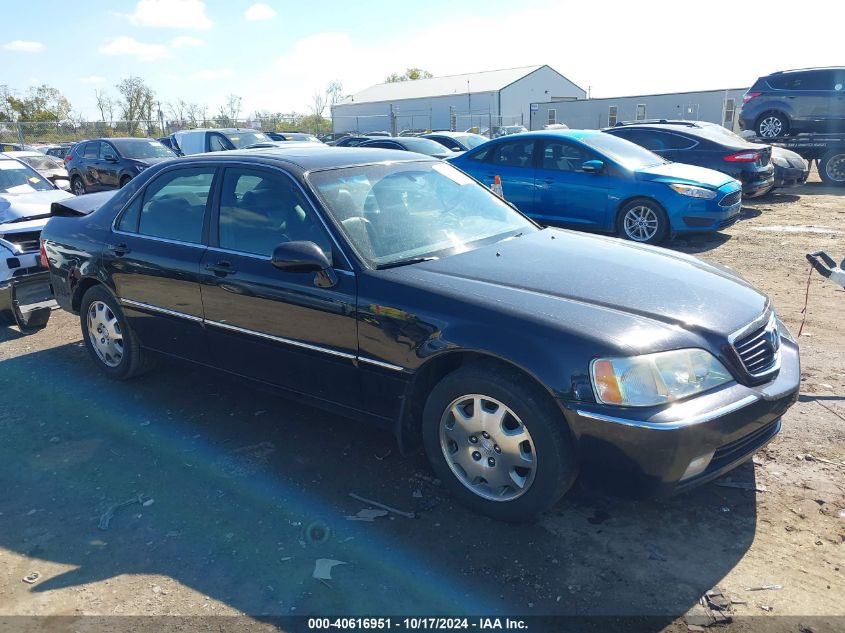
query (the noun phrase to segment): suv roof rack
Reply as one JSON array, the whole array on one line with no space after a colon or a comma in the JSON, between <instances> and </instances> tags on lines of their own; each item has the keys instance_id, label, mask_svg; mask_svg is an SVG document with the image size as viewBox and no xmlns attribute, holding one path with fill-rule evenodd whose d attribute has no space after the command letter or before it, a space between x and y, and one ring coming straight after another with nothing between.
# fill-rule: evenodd
<instances>
[{"instance_id":1,"label":"suv roof rack","mask_svg":"<svg viewBox=\"0 0 845 633\"><path fill-rule=\"evenodd\" d=\"M646 119L648 120L632 121L626 121L618 122L612 127L618 127L640 125L652 125L656 124L675 125L690 127L700 127L698 121L662 119Z\"/></svg>"}]
</instances>

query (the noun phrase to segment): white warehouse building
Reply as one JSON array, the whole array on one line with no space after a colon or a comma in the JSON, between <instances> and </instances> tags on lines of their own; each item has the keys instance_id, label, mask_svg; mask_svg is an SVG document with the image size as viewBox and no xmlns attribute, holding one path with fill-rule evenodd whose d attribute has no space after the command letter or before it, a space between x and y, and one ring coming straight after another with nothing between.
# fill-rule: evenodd
<instances>
[{"instance_id":1,"label":"white warehouse building","mask_svg":"<svg viewBox=\"0 0 845 633\"><path fill-rule=\"evenodd\" d=\"M475 127L481 130L504 125L529 125L531 102L585 99L587 92L547 65L540 65L374 85L331 107L334 134L353 132L362 133L384 131L395 135L405 130L463 130Z\"/></svg>"}]
</instances>

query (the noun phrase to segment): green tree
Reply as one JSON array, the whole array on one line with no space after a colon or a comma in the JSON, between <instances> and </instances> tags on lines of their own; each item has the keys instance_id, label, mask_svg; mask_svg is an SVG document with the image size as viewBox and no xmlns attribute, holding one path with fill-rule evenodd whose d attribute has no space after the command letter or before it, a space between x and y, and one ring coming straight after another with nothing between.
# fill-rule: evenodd
<instances>
[{"instance_id":1,"label":"green tree","mask_svg":"<svg viewBox=\"0 0 845 633\"><path fill-rule=\"evenodd\" d=\"M71 104L58 89L46 84L31 87L23 98L18 98L11 94L4 85L5 100L11 112L17 120L28 122L60 121L67 118L71 110Z\"/></svg>"},{"instance_id":2,"label":"green tree","mask_svg":"<svg viewBox=\"0 0 845 633\"><path fill-rule=\"evenodd\" d=\"M145 82L141 77L131 76L122 80L116 87L120 96L118 103L122 119L126 122L127 132L130 136L134 136L137 132L140 122L145 122L149 134L155 120L155 93Z\"/></svg>"},{"instance_id":3,"label":"green tree","mask_svg":"<svg viewBox=\"0 0 845 633\"><path fill-rule=\"evenodd\" d=\"M404 74L393 73L386 78L385 83L391 83L431 78L434 76L431 72L415 67L415 68L407 68Z\"/></svg>"}]
</instances>

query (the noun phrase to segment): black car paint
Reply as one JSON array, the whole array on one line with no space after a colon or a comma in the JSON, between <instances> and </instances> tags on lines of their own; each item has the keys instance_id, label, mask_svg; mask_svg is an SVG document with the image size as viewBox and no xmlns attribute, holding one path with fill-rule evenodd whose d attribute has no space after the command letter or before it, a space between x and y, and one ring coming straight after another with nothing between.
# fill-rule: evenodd
<instances>
[{"instance_id":1,"label":"black car paint","mask_svg":"<svg viewBox=\"0 0 845 633\"><path fill-rule=\"evenodd\" d=\"M763 195L775 187L774 167L771 161L771 146L755 144L729 138L716 138L692 124L653 123L655 124L625 124L602 130L607 133L615 135L638 144L668 160L712 169L729 175L742 183L743 198L749 198ZM726 155L747 151L760 151L761 159L754 162L731 162L724 159ZM664 139L683 140L683 144L691 146L685 149L662 149L669 143L663 143Z\"/></svg>"},{"instance_id":2,"label":"black car paint","mask_svg":"<svg viewBox=\"0 0 845 633\"><path fill-rule=\"evenodd\" d=\"M418 417L427 391L440 376L470 359L491 358L514 366L541 384L558 405L580 449L582 462L606 464L607 455L616 456L615 465L640 473L654 490L672 491L691 457L771 425L798 396L798 347L783 329L784 365L777 377L761 384L745 374L727 342L729 334L759 318L770 307L767 298L730 271L679 253L556 229L544 229L439 260L383 270L372 269L359 260L307 184L310 170L377 162L420 160L404 152L327 148L317 150L238 152L193 157L151 168L85 217L53 217L43 233L57 300L65 310L78 311L83 290L99 282L121 299L128 320L148 348L248 377L337 412L392 429L405 450L415 445ZM339 284L322 288L317 274L279 272L265 258L247 257L236 261L212 245L187 249L154 239L116 235L111 226L121 208L154 177L170 169L212 164L220 168L235 164L282 170L296 181L335 239L333 258ZM709 393L669 406L642 409L606 406L596 402L588 374L591 359L601 356L619 356L698 346L720 358L736 380ZM670 423L680 415L694 415L725 411L703 424L678 429ZM203 266L225 255L239 274L220 277ZM742 410L729 411L724 407L744 398L755 402ZM623 417L628 422L617 424L595 416ZM716 469L696 479L715 477Z\"/></svg>"},{"instance_id":3,"label":"black car paint","mask_svg":"<svg viewBox=\"0 0 845 633\"><path fill-rule=\"evenodd\" d=\"M127 181L135 177L144 169L152 165L168 160L173 157L135 159L124 157L118 149L114 140L104 139L93 139L76 144L69 153L70 159L64 162L71 182L76 178L81 178L87 193L120 188ZM84 156L85 148L90 143L100 143L100 149L96 158Z\"/></svg>"}]
</instances>

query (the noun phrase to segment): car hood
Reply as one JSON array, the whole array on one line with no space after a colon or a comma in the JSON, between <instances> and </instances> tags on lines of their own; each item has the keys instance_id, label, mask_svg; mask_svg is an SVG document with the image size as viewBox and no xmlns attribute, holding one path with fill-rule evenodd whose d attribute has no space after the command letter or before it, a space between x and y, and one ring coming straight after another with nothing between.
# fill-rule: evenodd
<instances>
[{"instance_id":1,"label":"car hood","mask_svg":"<svg viewBox=\"0 0 845 633\"><path fill-rule=\"evenodd\" d=\"M477 297L485 304L508 305L510 310L533 316L544 312L565 327L575 309L591 308L593 328L601 328L601 312L630 317L631 325L647 321L672 329L683 328L713 335L723 340L731 333L752 322L764 312L768 303L768 298L727 268L710 265L694 257L660 248L636 244L613 238L594 236L557 229L546 229L453 256L389 270L422 287L448 289L468 298Z\"/></svg>"},{"instance_id":2,"label":"car hood","mask_svg":"<svg viewBox=\"0 0 845 633\"><path fill-rule=\"evenodd\" d=\"M718 188L732 181L733 178L725 174L711 169L680 163L668 163L638 170L637 174L639 179L657 182L690 184L691 185L704 185L714 188Z\"/></svg>"},{"instance_id":3,"label":"car hood","mask_svg":"<svg viewBox=\"0 0 845 633\"><path fill-rule=\"evenodd\" d=\"M18 194L4 193L0 194L0 226L23 217L49 215L52 202L72 197L70 193L63 190L50 190ZM11 228L20 223L13 222L10 226L2 228Z\"/></svg>"},{"instance_id":4,"label":"car hood","mask_svg":"<svg viewBox=\"0 0 845 633\"><path fill-rule=\"evenodd\" d=\"M772 158L779 158L784 160L791 166L795 168L806 169L808 168L808 164L805 159L795 152L776 146L772 146Z\"/></svg>"},{"instance_id":5,"label":"car hood","mask_svg":"<svg viewBox=\"0 0 845 633\"><path fill-rule=\"evenodd\" d=\"M142 165L150 166L166 161L176 158L175 154L174 156L164 157L158 157L138 159L128 159L130 162L135 163Z\"/></svg>"}]
</instances>

